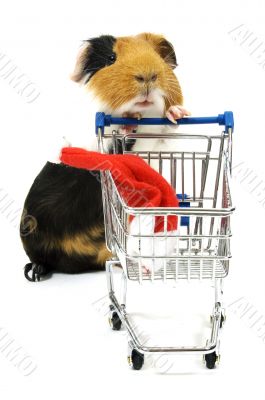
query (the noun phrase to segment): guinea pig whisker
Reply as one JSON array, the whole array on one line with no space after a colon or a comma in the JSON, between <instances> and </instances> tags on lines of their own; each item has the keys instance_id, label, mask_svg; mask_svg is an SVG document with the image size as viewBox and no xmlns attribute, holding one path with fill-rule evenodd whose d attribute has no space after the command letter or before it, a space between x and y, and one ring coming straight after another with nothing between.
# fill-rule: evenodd
<instances>
[{"instance_id":1,"label":"guinea pig whisker","mask_svg":"<svg viewBox=\"0 0 265 400\"><path fill-rule=\"evenodd\" d=\"M125 103L126 99L122 96L117 96L113 102L113 106L116 107L116 108L124 103Z\"/></svg>"},{"instance_id":2,"label":"guinea pig whisker","mask_svg":"<svg viewBox=\"0 0 265 400\"><path fill-rule=\"evenodd\" d=\"M173 91L179 91L179 88L175 85L174 85L172 81L172 85L170 82L167 82L167 87L166 85L167 89L168 90L172 92Z\"/></svg>"},{"instance_id":3,"label":"guinea pig whisker","mask_svg":"<svg viewBox=\"0 0 265 400\"><path fill-rule=\"evenodd\" d=\"M174 99L172 95L168 93L167 94L166 96L165 96L168 101L170 105L175 105L176 104L176 100L175 102Z\"/></svg>"},{"instance_id":4,"label":"guinea pig whisker","mask_svg":"<svg viewBox=\"0 0 265 400\"><path fill-rule=\"evenodd\" d=\"M182 94L178 87L175 86L175 87L168 85L167 84L167 89L169 93L173 93L172 92L176 93L180 95Z\"/></svg>"},{"instance_id":5,"label":"guinea pig whisker","mask_svg":"<svg viewBox=\"0 0 265 400\"><path fill-rule=\"evenodd\" d=\"M174 103L173 99L168 97L167 95L166 98L166 99L170 105L174 105Z\"/></svg>"},{"instance_id":6,"label":"guinea pig whisker","mask_svg":"<svg viewBox=\"0 0 265 400\"><path fill-rule=\"evenodd\" d=\"M125 103L126 102L126 98L122 97L118 97L120 98L116 98L114 102L117 106L119 106Z\"/></svg>"},{"instance_id":7,"label":"guinea pig whisker","mask_svg":"<svg viewBox=\"0 0 265 400\"><path fill-rule=\"evenodd\" d=\"M171 97L173 100L172 89L170 90L169 86L167 89L168 89L167 94L166 92L167 97Z\"/></svg>"},{"instance_id":8,"label":"guinea pig whisker","mask_svg":"<svg viewBox=\"0 0 265 400\"><path fill-rule=\"evenodd\" d=\"M176 83L175 79L168 77L170 78L166 78L166 81L169 82L173 82L176 87Z\"/></svg>"},{"instance_id":9,"label":"guinea pig whisker","mask_svg":"<svg viewBox=\"0 0 265 400\"><path fill-rule=\"evenodd\" d=\"M173 93L181 94L181 93L177 88L167 87L168 94L169 92L172 96L172 92Z\"/></svg>"}]
</instances>

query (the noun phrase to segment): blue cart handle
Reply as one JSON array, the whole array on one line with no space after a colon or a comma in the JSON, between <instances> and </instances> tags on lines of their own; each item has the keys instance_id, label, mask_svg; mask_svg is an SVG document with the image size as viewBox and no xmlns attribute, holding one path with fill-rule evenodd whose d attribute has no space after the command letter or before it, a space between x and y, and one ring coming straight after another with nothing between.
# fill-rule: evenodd
<instances>
[{"instance_id":1,"label":"blue cart handle","mask_svg":"<svg viewBox=\"0 0 265 400\"><path fill-rule=\"evenodd\" d=\"M127 118L113 117L102 112L98 112L96 115L96 135L100 128L104 134L104 127L114 125L174 125L169 119L165 118L143 118L139 119L133 118ZM225 111L224 113L213 117L187 117L177 120L177 125L204 124L217 124L225 126L225 130L226 134L230 128L233 132L234 124L233 113L230 111Z\"/></svg>"}]
</instances>

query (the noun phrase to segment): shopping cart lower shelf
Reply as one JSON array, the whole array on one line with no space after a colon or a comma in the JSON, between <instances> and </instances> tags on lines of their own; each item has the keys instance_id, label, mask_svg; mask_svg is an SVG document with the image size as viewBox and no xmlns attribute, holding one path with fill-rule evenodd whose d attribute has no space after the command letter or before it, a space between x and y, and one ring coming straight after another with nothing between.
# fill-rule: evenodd
<instances>
[{"instance_id":1,"label":"shopping cart lower shelf","mask_svg":"<svg viewBox=\"0 0 265 400\"><path fill-rule=\"evenodd\" d=\"M231 231L230 226L230 217L234 210L231 197L230 185L232 154L233 115L230 111L216 117L186 118L178 121L179 125L186 124L218 124L223 127L221 133L215 134L147 133L129 133L122 135L117 131L106 133L104 127L112 125L164 125L170 122L164 119L153 118L136 121L132 119L114 118L98 112L96 119L96 127L100 152L105 152L105 140L112 141L114 150L122 147L123 154L135 154L141 157L169 181L175 190L180 202L180 207L170 208L131 208L125 204L109 171L101 171L101 177L105 223L106 245L114 257L106 262L106 271L110 303L109 322L112 330L120 330L122 326L127 330L129 336L128 347L128 362L136 371L143 367L145 354L173 353L202 354L207 368L213 369L219 361L219 333L225 322L225 311L222 301L224 279L228 274L231 255L230 248ZM143 290L147 282L152 283L159 281L175 285L180 281L194 281L201 280L214 285L215 297L211 317L211 335L204 346L184 346L180 347L154 346L147 346L142 343L126 311L127 280L141 284ZM130 233L129 222L132 216L139 219L139 225L146 217L151 218L163 217L166 221L169 216L177 216L180 222L178 231L170 234L166 230L161 233L161 239L165 245L165 254L157 256L154 243L157 238L150 234L142 234L141 228L137 234ZM132 140L145 141L145 148L149 148L146 144L164 138L170 145L170 151L166 149L153 150L135 151L131 148ZM113 270L117 266L121 272L123 291L121 301L117 298L114 286ZM131 254L129 245L132 240L137 243L139 254ZM174 243L174 252L167 252L169 241ZM150 251L146 253L146 243L150 243ZM144 267L148 264L148 270Z\"/></svg>"}]
</instances>

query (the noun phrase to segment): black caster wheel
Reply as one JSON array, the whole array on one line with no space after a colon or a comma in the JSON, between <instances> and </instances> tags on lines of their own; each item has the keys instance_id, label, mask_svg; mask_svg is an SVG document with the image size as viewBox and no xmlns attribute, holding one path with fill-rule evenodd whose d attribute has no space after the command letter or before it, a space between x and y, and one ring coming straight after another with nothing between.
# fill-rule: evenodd
<instances>
[{"instance_id":1,"label":"black caster wheel","mask_svg":"<svg viewBox=\"0 0 265 400\"><path fill-rule=\"evenodd\" d=\"M134 369L136 370L140 370L142 367L144 363L144 355L136 350L137 349L133 349L130 356L128 358L129 365Z\"/></svg>"},{"instance_id":2,"label":"black caster wheel","mask_svg":"<svg viewBox=\"0 0 265 400\"><path fill-rule=\"evenodd\" d=\"M119 317L117 313L114 311L113 313L112 311L109 317L109 323L112 329L112 330L116 330L117 331L121 329L122 322Z\"/></svg>"},{"instance_id":3,"label":"black caster wheel","mask_svg":"<svg viewBox=\"0 0 265 400\"><path fill-rule=\"evenodd\" d=\"M205 354L204 357L205 362L208 369L214 369L216 365L216 364L219 360L220 355L219 357L216 353L217 352L212 352L214 353Z\"/></svg>"}]
</instances>

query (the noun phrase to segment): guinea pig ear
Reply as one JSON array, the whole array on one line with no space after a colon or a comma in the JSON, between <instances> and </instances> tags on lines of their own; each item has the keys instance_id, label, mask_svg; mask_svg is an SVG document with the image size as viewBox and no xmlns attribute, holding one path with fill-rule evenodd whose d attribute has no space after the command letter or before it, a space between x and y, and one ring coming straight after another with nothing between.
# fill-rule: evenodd
<instances>
[{"instance_id":1,"label":"guinea pig ear","mask_svg":"<svg viewBox=\"0 0 265 400\"><path fill-rule=\"evenodd\" d=\"M80 49L77 56L76 62L73 73L70 76L71 79L76 82L79 82L86 76L85 65L89 56L90 41L84 41L80 48Z\"/></svg>"},{"instance_id":2,"label":"guinea pig ear","mask_svg":"<svg viewBox=\"0 0 265 400\"><path fill-rule=\"evenodd\" d=\"M150 43L163 59L172 69L175 69L178 64L177 63L175 51L173 45L163 37L163 36L150 33L143 33L136 36L137 37L142 39L145 40Z\"/></svg>"}]
</instances>

